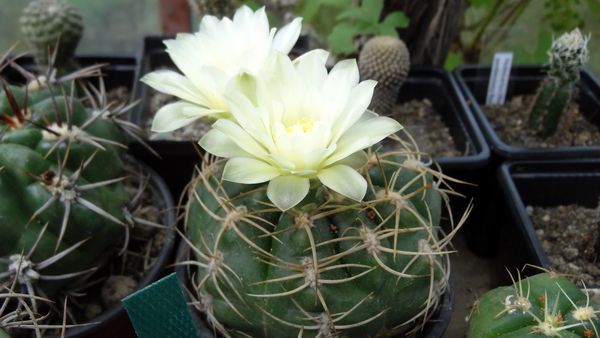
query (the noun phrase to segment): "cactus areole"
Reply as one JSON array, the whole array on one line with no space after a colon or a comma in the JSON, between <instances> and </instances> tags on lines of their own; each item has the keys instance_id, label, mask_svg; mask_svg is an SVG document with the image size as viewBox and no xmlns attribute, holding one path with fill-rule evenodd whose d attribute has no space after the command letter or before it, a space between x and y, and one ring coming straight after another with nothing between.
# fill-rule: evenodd
<instances>
[{"instance_id":1,"label":"cactus areole","mask_svg":"<svg viewBox=\"0 0 600 338\"><path fill-rule=\"evenodd\" d=\"M600 321L597 314L600 310L600 303L590 300L588 295L566 278L555 273L543 273L525 279L519 280L513 285L495 289L483 295L471 311L467 338L502 337L566 337L591 338L598 337L598 331L600 327Z\"/></svg>"},{"instance_id":2,"label":"cactus areole","mask_svg":"<svg viewBox=\"0 0 600 338\"><path fill-rule=\"evenodd\" d=\"M70 96L55 95L61 90L58 86L28 92L25 87L3 85L4 90L0 94L0 129L5 132L0 139L0 281L9 286L16 279L19 292L52 297L72 283L74 277L92 271L91 267L100 266L110 250L125 235L122 209L130 201L122 182L124 149L111 143L123 143L124 139L117 127L107 121L95 119L91 109L84 106L81 101Z\"/></svg>"},{"instance_id":3,"label":"cactus areole","mask_svg":"<svg viewBox=\"0 0 600 338\"><path fill-rule=\"evenodd\" d=\"M190 191L186 223L196 260L186 263L199 268L194 279L202 309L211 325L228 337L390 337L400 334L419 332L423 324L434 312L448 282L448 267L444 250L449 238L440 238L439 225L443 198L430 171L405 156L392 154L376 156L370 153L371 159L362 172L370 183L367 195L361 203L334 193L321 185L313 186L303 201L285 212L274 207L267 197L266 184L242 185L220 180L224 160L205 163Z\"/></svg>"}]
</instances>

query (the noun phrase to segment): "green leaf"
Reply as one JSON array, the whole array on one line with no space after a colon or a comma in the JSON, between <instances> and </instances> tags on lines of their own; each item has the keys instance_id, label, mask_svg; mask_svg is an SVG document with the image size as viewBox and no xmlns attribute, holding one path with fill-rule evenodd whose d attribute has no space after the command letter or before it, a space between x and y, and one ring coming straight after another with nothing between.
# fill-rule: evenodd
<instances>
[{"instance_id":1,"label":"green leaf","mask_svg":"<svg viewBox=\"0 0 600 338\"><path fill-rule=\"evenodd\" d=\"M472 0L471 2L471 6L477 9L482 7L486 7L491 8L493 5L495 1L496 0Z\"/></svg>"},{"instance_id":2,"label":"green leaf","mask_svg":"<svg viewBox=\"0 0 600 338\"><path fill-rule=\"evenodd\" d=\"M240 3L240 7L244 5L248 6L250 8L254 11L255 11L261 8L262 6L255 1L251 0L245 0Z\"/></svg>"},{"instance_id":3,"label":"green leaf","mask_svg":"<svg viewBox=\"0 0 600 338\"><path fill-rule=\"evenodd\" d=\"M385 25L381 24L383 25L375 26L377 31L371 34L373 34L379 36L388 36L399 37L398 32L397 32L395 27L390 25Z\"/></svg>"},{"instance_id":4,"label":"green leaf","mask_svg":"<svg viewBox=\"0 0 600 338\"><path fill-rule=\"evenodd\" d=\"M592 14L597 17L600 17L600 0L587 0L588 6Z\"/></svg>"},{"instance_id":5,"label":"green leaf","mask_svg":"<svg viewBox=\"0 0 600 338\"><path fill-rule=\"evenodd\" d=\"M356 19L360 18L363 14L362 15L362 11L360 8L352 7L341 12L336 18L337 22L338 21L345 19Z\"/></svg>"},{"instance_id":6,"label":"green leaf","mask_svg":"<svg viewBox=\"0 0 600 338\"><path fill-rule=\"evenodd\" d=\"M404 28L408 26L410 21L411 20L407 17L406 17L404 13L400 11L396 11L392 13L391 13L384 18L380 25L385 26L390 26L394 28Z\"/></svg>"},{"instance_id":7,"label":"green leaf","mask_svg":"<svg viewBox=\"0 0 600 338\"><path fill-rule=\"evenodd\" d=\"M347 7L351 6L352 0L320 0L320 3L323 5L327 5L337 7Z\"/></svg>"},{"instance_id":8,"label":"green leaf","mask_svg":"<svg viewBox=\"0 0 600 338\"><path fill-rule=\"evenodd\" d=\"M458 66L462 64L462 59L460 55L456 53L452 52L449 52L447 56L443 67L449 71L451 71Z\"/></svg>"},{"instance_id":9,"label":"green leaf","mask_svg":"<svg viewBox=\"0 0 600 338\"><path fill-rule=\"evenodd\" d=\"M353 37L359 33L355 25L351 23L347 22L342 22L334 28L331 34L328 39L329 46L334 54L344 54L348 55L355 51L355 47Z\"/></svg>"},{"instance_id":10,"label":"green leaf","mask_svg":"<svg viewBox=\"0 0 600 338\"><path fill-rule=\"evenodd\" d=\"M534 63L541 64L547 63L549 58L547 52L550 48L552 44L552 33L546 30L541 30L538 34L538 46L534 53L533 60Z\"/></svg>"},{"instance_id":11,"label":"green leaf","mask_svg":"<svg viewBox=\"0 0 600 338\"><path fill-rule=\"evenodd\" d=\"M316 13L317 13L320 6L320 0L306 0L298 3L298 7L301 8L299 15L305 19L303 20L310 21L313 17Z\"/></svg>"},{"instance_id":12,"label":"green leaf","mask_svg":"<svg viewBox=\"0 0 600 338\"><path fill-rule=\"evenodd\" d=\"M361 9L363 9L364 13L363 21L371 22L375 24L379 22L380 16L383 9L383 0L363 0L361 5Z\"/></svg>"}]
</instances>

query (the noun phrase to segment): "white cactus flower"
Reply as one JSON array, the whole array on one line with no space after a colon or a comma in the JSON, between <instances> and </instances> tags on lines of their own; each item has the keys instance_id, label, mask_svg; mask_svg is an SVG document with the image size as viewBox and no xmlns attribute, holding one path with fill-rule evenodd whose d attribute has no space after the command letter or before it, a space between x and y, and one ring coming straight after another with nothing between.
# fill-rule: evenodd
<instances>
[{"instance_id":1,"label":"white cactus flower","mask_svg":"<svg viewBox=\"0 0 600 338\"><path fill-rule=\"evenodd\" d=\"M362 200L366 192L367 182L357 171L367 163L368 158L363 150L402 128L398 122L366 110L370 103L376 82L371 80L359 82L359 71L355 60L340 61L328 75L325 63L326 53L322 51L312 51L293 61L280 52L265 71L256 74L241 73L232 84L226 96L233 118L216 120L211 130L200 141L200 145L210 153L229 159L224 168L223 179L239 183L251 184L269 181L267 192L269 198L279 209L286 210L295 206L308 194L311 181L318 181L338 193L358 201Z\"/></svg>"},{"instance_id":2,"label":"white cactus flower","mask_svg":"<svg viewBox=\"0 0 600 338\"><path fill-rule=\"evenodd\" d=\"M203 16L198 33L179 33L175 40L166 40L167 51L175 64L184 75L168 70L160 70L147 74L141 80L156 90L179 97L182 101L166 105L157 112L153 121L152 130L156 132L168 132L187 125L200 118L213 121L219 118L231 116L224 94L229 80L241 71L253 74L259 71L278 52L288 54L298 39L301 27L301 18L297 18L276 33L276 28L270 29L264 7L254 12L248 6L242 6L236 12L232 20L226 17L220 20L210 15Z\"/></svg>"}]
</instances>

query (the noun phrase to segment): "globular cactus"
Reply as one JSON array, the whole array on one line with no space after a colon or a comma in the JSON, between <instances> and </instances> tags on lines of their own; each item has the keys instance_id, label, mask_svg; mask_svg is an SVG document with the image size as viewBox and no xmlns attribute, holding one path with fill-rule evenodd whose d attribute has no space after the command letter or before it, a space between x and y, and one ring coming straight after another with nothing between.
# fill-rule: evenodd
<instances>
[{"instance_id":1,"label":"globular cactus","mask_svg":"<svg viewBox=\"0 0 600 338\"><path fill-rule=\"evenodd\" d=\"M75 51L82 36L84 27L81 14L77 8L62 0L34 0L24 9L20 20L21 26L21 30L25 37L28 47L40 69L44 70L49 62L49 56L56 52L56 58L53 65L61 72L69 72L75 70L74 57Z\"/></svg>"},{"instance_id":2,"label":"globular cactus","mask_svg":"<svg viewBox=\"0 0 600 338\"><path fill-rule=\"evenodd\" d=\"M226 336L243 337L387 337L418 332L426 320L434 313L442 295L448 289L449 269L446 247L451 236L444 238L439 227L444 195L440 190L432 172L416 159L399 155L370 153L371 160L362 173L372 182L363 202L348 200L322 186L311 190L307 198L298 206L284 212L275 208L267 198L266 185L242 185L220 180L223 160L206 162L190 191L186 220L189 242L197 260L186 263L198 268L194 281L198 291L199 307L206 315L208 322Z\"/></svg>"},{"instance_id":3,"label":"globular cactus","mask_svg":"<svg viewBox=\"0 0 600 338\"><path fill-rule=\"evenodd\" d=\"M119 129L110 122L94 118L91 109L86 108L79 99L70 96L54 95L60 88L47 88L29 93L27 87L4 86L4 91L0 97L0 107L11 106L11 111L3 110L0 119L0 126L5 132L0 142L0 230L3 234L0 241L0 277L9 282L16 279L27 293L52 297L74 280L70 278L98 266L119 240L125 235L123 210L127 205L129 198L122 183L124 147L116 146L126 141ZM47 276L64 276L57 280Z\"/></svg>"},{"instance_id":4,"label":"globular cactus","mask_svg":"<svg viewBox=\"0 0 600 338\"><path fill-rule=\"evenodd\" d=\"M504 337L567 337L591 338L598 337L598 331L600 327L600 321L597 314L600 310L600 304L590 299L588 295L566 278L554 273L543 273L524 279L520 279L511 286L501 287L488 292L479 299L471 310L467 338Z\"/></svg>"},{"instance_id":5,"label":"globular cactus","mask_svg":"<svg viewBox=\"0 0 600 338\"><path fill-rule=\"evenodd\" d=\"M127 172L124 163L128 138L120 123L115 122L115 116L126 110L128 106L105 106L104 89L96 90L74 81L85 77L101 75L96 65L59 78L34 77L9 59L10 66L17 68L30 82L24 86L8 85L1 78L0 109L0 234L0 285L8 287L15 285L15 292L32 295L25 301L33 312L47 313L47 307L38 297L48 298L58 305L49 306L59 313L66 295L75 296L94 271L106 265L111 256L123 251L128 243L130 230L135 223L162 227L150 221L139 220L137 210L142 200L126 187ZM87 95L87 105L74 94L83 88ZM0 298L7 289L1 288Z\"/></svg>"},{"instance_id":6,"label":"globular cactus","mask_svg":"<svg viewBox=\"0 0 600 338\"><path fill-rule=\"evenodd\" d=\"M563 112L567 110L574 98L575 92L575 85L579 78L580 69L586 63L589 58L587 44L589 38L582 35L577 27L572 32L564 34L554 41L549 52L548 51L550 68L547 76L543 81L536 95L536 98L530 109L530 114L528 124L529 128L535 132L538 137L545 138L553 135L556 130Z\"/></svg>"},{"instance_id":7,"label":"globular cactus","mask_svg":"<svg viewBox=\"0 0 600 338\"><path fill-rule=\"evenodd\" d=\"M377 36L372 38L366 43L361 51L358 59L358 63L360 74L362 80L371 79L378 82L369 108L380 115L387 115L391 114L397 101L398 93L407 75L410 68L410 55L406 46L403 41L397 38L389 36Z\"/></svg>"}]
</instances>

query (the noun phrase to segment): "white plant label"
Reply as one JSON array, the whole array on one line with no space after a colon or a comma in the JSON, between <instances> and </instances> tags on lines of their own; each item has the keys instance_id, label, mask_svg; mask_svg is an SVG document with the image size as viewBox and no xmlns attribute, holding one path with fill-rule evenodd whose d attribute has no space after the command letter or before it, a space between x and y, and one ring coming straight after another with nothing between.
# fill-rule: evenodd
<instances>
[{"instance_id":1,"label":"white plant label","mask_svg":"<svg viewBox=\"0 0 600 338\"><path fill-rule=\"evenodd\" d=\"M492 66L486 99L486 105L500 104L504 104L509 80L513 56L513 52L500 52L494 54L494 60Z\"/></svg>"}]
</instances>

